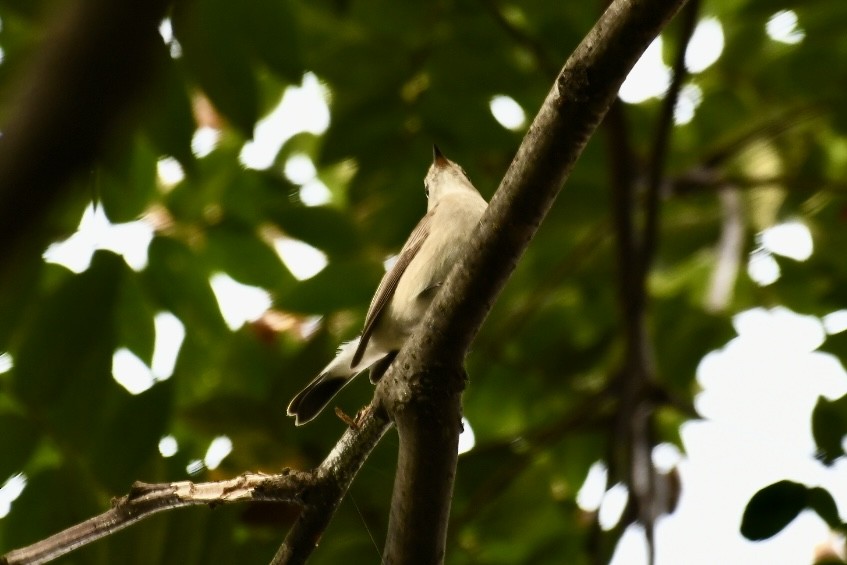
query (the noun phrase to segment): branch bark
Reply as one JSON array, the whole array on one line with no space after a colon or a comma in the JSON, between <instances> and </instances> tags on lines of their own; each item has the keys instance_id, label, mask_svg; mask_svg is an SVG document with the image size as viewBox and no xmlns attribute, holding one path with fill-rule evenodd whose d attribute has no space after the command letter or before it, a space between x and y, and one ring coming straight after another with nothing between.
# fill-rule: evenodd
<instances>
[{"instance_id":1,"label":"branch bark","mask_svg":"<svg viewBox=\"0 0 847 565\"><path fill-rule=\"evenodd\" d=\"M396 476L389 529L384 554L387 563L440 563L443 559L445 539L444 518L449 506L454 474L455 449L458 434L459 398L463 384L459 367L490 308L541 223L588 140L608 110L629 70L667 21L677 12L684 0L618 0L610 6L564 66L528 132L479 225L464 256L448 278L425 317L379 385L375 397L376 408L385 408L396 423L400 437L400 461L438 462L437 467L451 471L418 484L419 473L406 473L401 465ZM445 497L439 504L418 505L414 501L437 495ZM423 543L429 544L428 550L418 554ZM439 442L428 439L433 433L440 436ZM431 377L436 374L444 375L439 383ZM416 529L413 535L403 530Z\"/></svg>"},{"instance_id":2,"label":"branch bark","mask_svg":"<svg viewBox=\"0 0 847 565\"><path fill-rule=\"evenodd\" d=\"M323 532L357 473L391 423L368 410L358 418L355 427L347 429L339 441L321 465L311 471L284 470L278 474L247 473L230 480L197 484L187 481L157 484L135 483L128 494L114 501L112 509L27 547L14 550L0 557L0 565L32 565L47 562L129 526L158 512L197 505L215 505L262 501L289 502L303 506L302 511L272 563L277 565L304 563L316 546Z\"/></svg>"}]
</instances>

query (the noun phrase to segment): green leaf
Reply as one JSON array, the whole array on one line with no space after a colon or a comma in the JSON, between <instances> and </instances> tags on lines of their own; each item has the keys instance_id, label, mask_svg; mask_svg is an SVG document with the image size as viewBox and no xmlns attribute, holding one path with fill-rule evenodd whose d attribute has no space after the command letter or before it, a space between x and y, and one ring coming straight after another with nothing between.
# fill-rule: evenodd
<instances>
[{"instance_id":1,"label":"green leaf","mask_svg":"<svg viewBox=\"0 0 847 565\"><path fill-rule=\"evenodd\" d=\"M157 50L161 71L158 84L146 101L145 116L142 127L160 154L173 156L187 169L193 168L194 158L191 148L191 142L196 126L184 78L177 65L162 46L162 50Z\"/></svg>"},{"instance_id":2,"label":"green leaf","mask_svg":"<svg viewBox=\"0 0 847 565\"><path fill-rule=\"evenodd\" d=\"M95 174L94 181L99 199L110 222L115 223L129 222L138 219L149 206L155 195L156 189L156 176L157 156L147 142L143 138L135 140L131 149L110 158Z\"/></svg>"},{"instance_id":3,"label":"green leaf","mask_svg":"<svg viewBox=\"0 0 847 565\"><path fill-rule=\"evenodd\" d=\"M805 507L807 503L807 489L804 485L786 480L783 480L763 488L754 495L748 503L743 514L741 526L741 532L748 540L759 541L772 537L786 527Z\"/></svg>"},{"instance_id":4,"label":"green leaf","mask_svg":"<svg viewBox=\"0 0 847 565\"><path fill-rule=\"evenodd\" d=\"M0 416L0 451L3 455L0 459L0 484L13 474L22 471L39 442L41 430L29 419L20 414L12 412L2 412Z\"/></svg>"},{"instance_id":5,"label":"green leaf","mask_svg":"<svg viewBox=\"0 0 847 565\"><path fill-rule=\"evenodd\" d=\"M232 41L227 39L243 36L240 29L239 5L223 0L194 0L176 3L172 17L174 32L183 50L183 59L187 71L197 82L216 108L225 116L247 137L252 137L253 127L259 116L257 82L250 64L245 45L240 41Z\"/></svg>"},{"instance_id":6,"label":"green leaf","mask_svg":"<svg viewBox=\"0 0 847 565\"><path fill-rule=\"evenodd\" d=\"M219 226L208 231L206 240L205 253L210 268L225 272L241 283L257 286L270 290L289 287L295 283L293 276L286 270L276 253L254 232L246 231L235 226Z\"/></svg>"},{"instance_id":7,"label":"green leaf","mask_svg":"<svg viewBox=\"0 0 847 565\"><path fill-rule=\"evenodd\" d=\"M833 529L842 529L843 525L840 519L837 506L831 493L820 487L809 488L807 494L807 506L813 510Z\"/></svg>"},{"instance_id":8,"label":"green leaf","mask_svg":"<svg viewBox=\"0 0 847 565\"><path fill-rule=\"evenodd\" d=\"M13 352L16 363L12 372L14 392L33 413L43 415L52 426L56 434L79 449L85 449L92 443L91 432L101 428L103 406L118 389L111 375L111 362L116 343L114 317L115 305L126 266L121 258L109 252L101 252L94 254L91 266L86 272L68 279L46 300L17 352Z\"/></svg>"},{"instance_id":9,"label":"green leaf","mask_svg":"<svg viewBox=\"0 0 847 565\"><path fill-rule=\"evenodd\" d=\"M359 236L348 215L334 208L328 207L291 207L278 210L273 216L283 230L292 237L303 241L332 255L348 255L359 249L361 245Z\"/></svg>"},{"instance_id":10,"label":"green leaf","mask_svg":"<svg viewBox=\"0 0 847 565\"><path fill-rule=\"evenodd\" d=\"M149 366L152 362L155 340L154 317L156 313L150 304L139 282L139 278L135 274L124 277L116 303L117 345L121 347L126 347Z\"/></svg>"},{"instance_id":11,"label":"green leaf","mask_svg":"<svg viewBox=\"0 0 847 565\"><path fill-rule=\"evenodd\" d=\"M366 305L378 284L380 277L373 265L359 261L337 261L331 263L314 277L301 282L275 300L275 305L285 310L295 312L324 314L342 309Z\"/></svg>"},{"instance_id":12,"label":"green leaf","mask_svg":"<svg viewBox=\"0 0 847 565\"><path fill-rule=\"evenodd\" d=\"M122 390L120 395L115 395L104 409L104 425L92 431L96 438L90 459L92 471L110 492L117 493L124 491L132 482L141 478L143 467L153 460L159 458L158 442L165 433L170 420L173 389L173 382L158 383L143 393L136 395L131 395Z\"/></svg>"},{"instance_id":13,"label":"green leaf","mask_svg":"<svg viewBox=\"0 0 847 565\"><path fill-rule=\"evenodd\" d=\"M150 296L154 297L160 307L173 313L189 328L194 328L211 338L215 334L224 334L227 330L209 282L209 268L200 259L181 243L171 238L157 237L151 243L148 251L149 263L147 268L142 274L142 279Z\"/></svg>"},{"instance_id":14,"label":"green leaf","mask_svg":"<svg viewBox=\"0 0 847 565\"><path fill-rule=\"evenodd\" d=\"M243 39L250 47L255 57L266 65L280 77L290 82L299 82L304 70L300 55L298 22L290 0L254 0L238 4L239 9L243 10L244 24L242 25Z\"/></svg>"},{"instance_id":15,"label":"green leaf","mask_svg":"<svg viewBox=\"0 0 847 565\"><path fill-rule=\"evenodd\" d=\"M838 399L831 401L823 397L819 397L812 414L812 432L819 451L818 456L825 464L830 465L837 459L845 454L842 444L842 440L847 433L847 394Z\"/></svg>"}]
</instances>

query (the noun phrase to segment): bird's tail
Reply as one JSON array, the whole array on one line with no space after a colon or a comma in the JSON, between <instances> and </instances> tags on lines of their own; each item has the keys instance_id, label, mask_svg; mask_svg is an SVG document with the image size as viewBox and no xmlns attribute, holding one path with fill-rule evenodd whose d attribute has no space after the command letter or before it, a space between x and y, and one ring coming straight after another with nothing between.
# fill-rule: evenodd
<instances>
[{"instance_id":1,"label":"bird's tail","mask_svg":"<svg viewBox=\"0 0 847 565\"><path fill-rule=\"evenodd\" d=\"M352 360L358 346L359 338L343 344L333 361L323 369L319 375L314 379L292 399L287 409L287 415L295 417L295 425L300 426L314 419L326 406L336 394L360 372L365 368L361 363L355 369L351 367Z\"/></svg>"}]
</instances>

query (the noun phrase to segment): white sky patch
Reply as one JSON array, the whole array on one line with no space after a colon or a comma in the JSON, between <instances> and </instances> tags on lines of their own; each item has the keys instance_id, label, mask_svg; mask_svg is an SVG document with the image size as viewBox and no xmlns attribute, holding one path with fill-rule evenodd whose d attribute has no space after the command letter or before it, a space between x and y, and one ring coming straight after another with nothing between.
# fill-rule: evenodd
<instances>
[{"instance_id":1,"label":"white sky patch","mask_svg":"<svg viewBox=\"0 0 847 565\"><path fill-rule=\"evenodd\" d=\"M504 95L495 95L490 101L490 110L496 121L505 128L514 131L518 131L522 129L526 122L526 114L522 107L511 97Z\"/></svg>"},{"instance_id":2,"label":"white sky patch","mask_svg":"<svg viewBox=\"0 0 847 565\"><path fill-rule=\"evenodd\" d=\"M330 203L332 195L329 189L317 176L317 171L311 159L305 154L298 153L290 156L284 166L284 175L293 183L300 186L299 195L301 202L308 206L318 206Z\"/></svg>"},{"instance_id":3,"label":"white sky patch","mask_svg":"<svg viewBox=\"0 0 847 565\"><path fill-rule=\"evenodd\" d=\"M654 447L651 456L654 465L659 472L663 473L667 473L673 470L679 464L682 459L682 454L677 446L666 442L658 444Z\"/></svg>"},{"instance_id":4,"label":"white sky patch","mask_svg":"<svg viewBox=\"0 0 847 565\"><path fill-rule=\"evenodd\" d=\"M758 249L751 252L748 262L747 269L748 274L753 281L760 286L767 286L777 281L781 274L780 267L769 251L762 249Z\"/></svg>"},{"instance_id":5,"label":"white sky patch","mask_svg":"<svg viewBox=\"0 0 847 565\"><path fill-rule=\"evenodd\" d=\"M665 93L670 83L671 71L664 63L662 57L662 40L660 35L650 45L629 73L618 94L625 103L635 104L645 101L651 98L658 97Z\"/></svg>"},{"instance_id":6,"label":"white sky patch","mask_svg":"<svg viewBox=\"0 0 847 565\"><path fill-rule=\"evenodd\" d=\"M139 394L149 389L157 382L166 380L172 376L178 354L185 336L185 328L181 321L169 312L160 312L154 317L155 339L152 360L152 369L134 353L126 348L119 348L113 355L112 370L113 378L130 393L134 395Z\"/></svg>"},{"instance_id":7,"label":"white sky patch","mask_svg":"<svg viewBox=\"0 0 847 565\"><path fill-rule=\"evenodd\" d=\"M168 435L161 438L158 447L160 453L162 457L167 458L171 457L177 453L179 448L178 443L175 437L171 435Z\"/></svg>"},{"instance_id":8,"label":"white sky patch","mask_svg":"<svg viewBox=\"0 0 847 565\"><path fill-rule=\"evenodd\" d=\"M0 355L0 374L10 371L14 367L13 359L12 355L7 352L2 352Z\"/></svg>"},{"instance_id":9,"label":"white sky patch","mask_svg":"<svg viewBox=\"0 0 847 565\"><path fill-rule=\"evenodd\" d=\"M606 492L599 509L598 517L598 521L601 527L605 531L609 531L617 525L627 504L629 495L627 487L621 483L617 483Z\"/></svg>"},{"instance_id":10,"label":"white sky patch","mask_svg":"<svg viewBox=\"0 0 847 565\"><path fill-rule=\"evenodd\" d=\"M826 331L830 336L841 332L847 330L847 309L842 309L828 314L823 317L822 320L823 325ZM0 356L0 360L2 360L2 356Z\"/></svg>"},{"instance_id":11,"label":"white sky patch","mask_svg":"<svg viewBox=\"0 0 847 565\"><path fill-rule=\"evenodd\" d=\"M220 130L207 126L202 126L195 131L192 137L191 146L193 154L199 158L207 157L216 147L220 140L221 134Z\"/></svg>"},{"instance_id":12,"label":"white sky patch","mask_svg":"<svg viewBox=\"0 0 847 565\"><path fill-rule=\"evenodd\" d=\"M169 48L170 54L172 58L176 59L180 58L182 54L182 50L181 46L175 38L173 32L171 19L165 17L160 24L159 28L159 32L164 42Z\"/></svg>"},{"instance_id":13,"label":"white sky patch","mask_svg":"<svg viewBox=\"0 0 847 565\"><path fill-rule=\"evenodd\" d=\"M204 460L205 467L211 470L216 469L225 458L232 452L233 444L229 437L222 435L213 439L207 450Z\"/></svg>"},{"instance_id":14,"label":"white sky patch","mask_svg":"<svg viewBox=\"0 0 847 565\"><path fill-rule=\"evenodd\" d=\"M306 154L298 153L290 156L287 160L284 166L284 174L293 184L302 185L312 180L317 176L317 171L311 159Z\"/></svg>"},{"instance_id":15,"label":"white sky patch","mask_svg":"<svg viewBox=\"0 0 847 565\"><path fill-rule=\"evenodd\" d=\"M277 237L273 242L274 248L282 261L296 279L305 280L314 276L326 267L328 261L326 255L319 250L301 241L285 237Z\"/></svg>"},{"instance_id":16,"label":"white sky patch","mask_svg":"<svg viewBox=\"0 0 847 565\"><path fill-rule=\"evenodd\" d=\"M674 110L674 123L677 125L683 125L689 123L693 118L697 108L701 104L703 97L702 90L696 85L690 83L682 86Z\"/></svg>"},{"instance_id":17,"label":"white sky patch","mask_svg":"<svg viewBox=\"0 0 847 565\"><path fill-rule=\"evenodd\" d=\"M300 201L307 206L321 206L329 203L332 198L332 194L329 188L317 177L301 185L299 192Z\"/></svg>"},{"instance_id":18,"label":"white sky patch","mask_svg":"<svg viewBox=\"0 0 847 565\"><path fill-rule=\"evenodd\" d=\"M607 482L608 470L604 462L598 460L590 467L584 482L577 494L576 501L578 506L583 510L589 512L594 512L598 510L602 502L605 492Z\"/></svg>"},{"instance_id":19,"label":"white sky patch","mask_svg":"<svg viewBox=\"0 0 847 565\"><path fill-rule=\"evenodd\" d=\"M77 231L66 240L50 245L42 256L47 262L62 265L76 273L81 273L88 269L94 252L101 249L108 250L121 255L133 270L140 271L147 267L147 251L154 234L153 227L143 219L137 221L119 224L113 224L109 222L101 206L90 204L85 210Z\"/></svg>"},{"instance_id":20,"label":"white sky patch","mask_svg":"<svg viewBox=\"0 0 847 565\"><path fill-rule=\"evenodd\" d=\"M244 323L254 321L260 318L271 306L271 300L268 292L261 288L240 283L224 273L216 273L210 279L210 284L215 295L222 315L229 328L234 331L240 328Z\"/></svg>"},{"instance_id":21,"label":"white sky patch","mask_svg":"<svg viewBox=\"0 0 847 565\"><path fill-rule=\"evenodd\" d=\"M463 429L459 437L458 450L459 455L468 452L474 448L476 441L474 432L470 423L465 417L462 417L462 423Z\"/></svg>"},{"instance_id":22,"label":"white sky patch","mask_svg":"<svg viewBox=\"0 0 847 565\"><path fill-rule=\"evenodd\" d=\"M724 36L721 23L717 18L709 17L700 21L697 25L687 47L685 55L685 66L689 73L696 74L702 72L716 62L722 53L724 46Z\"/></svg>"},{"instance_id":23,"label":"white sky patch","mask_svg":"<svg viewBox=\"0 0 847 565\"><path fill-rule=\"evenodd\" d=\"M154 350L152 360L151 372L155 379L159 381L166 380L172 376L180 349L185 337L185 328L181 321L172 313L163 311L156 314L154 318L155 336Z\"/></svg>"},{"instance_id":24,"label":"white sky patch","mask_svg":"<svg viewBox=\"0 0 847 565\"><path fill-rule=\"evenodd\" d=\"M157 177L159 182L163 188L167 189L171 188L183 180L185 176L183 168L175 158L171 157L161 157L157 163Z\"/></svg>"},{"instance_id":25,"label":"white sky patch","mask_svg":"<svg viewBox=\"0 0 847 565\"><path fill-rule=\"evenodd\" d=\"M5 51L0 46L0 64L4 61L5 57Z\"/></svg>"},{"instance_id":26,"label":"white sky patch","mask_svg":"<svg viewBox=\"0 0 847 565\"><path fill-rule=\"evenodd\" d=\"M798 19L796 13L790 10L783 10L773 14L769 19L765 26L767 35L774 41L786 44L796 44L801 42L805 37L805 33L802 29L798 27Z\"/></svg>"},{"instance_id":27,"label":"white sky patch","mask_svg":"<svg viewBox=\"0 0 847 565\"><path fill-rule=\"evenodd\" d=\"M609 565L647 565L648 561L648 554L646 542L646 536L643 527L637 524L632 524L625 529L616 547ZM657 523L662 523L660 519ZM686 564L690 562L685 561Z\"/></svg>"},{"instance_id":28,"label":"white sky patch","mask_svg":"<svg viewBox=\"0 0 847 565\"><path fill-rule=\"evenodd\" d=\"M271 166L283 144L296 133L308 132L318 135L324 133L329 126L330 116L325 93L316 76L312 73L305 73L301 86L287 88L276 108L256 124L253 140L245 143L240 154L240 162L250 169L263 170Z\"/></svg>"},{"instance_id":29,"label":"white sky patch","mask_svg":"<svg viewBox=\"0 0 847 565\"><path fill-rule=\"evenodd\" d=\"M847 502L847 485L843 481L847 460L840 460L828 468L813 457L816 449L809 418L819 396L833 399L847 393L847 373L836 358L816 350L825 339L824 326L817 317L798 314L784 307L770 309L756 308L740 313L732 321L738 335L721 348L706 355L698 367L696 377L701 389L694 402L703 419L689 421L680 428L685 454L676 464L683 486L677 510L657 523L656 565L711 565L715 563L809 563L814 546L831 541L831 530L815 513L802 512L786 529L768 540L752 542L741 537L738 523L748 501L760 489L783 478L830 490L842 510ZM643 536L634 536L631 541L621 540L611 563L619 565L646 565ZM652 457L657 464L660 459L658 446Z\"/></svg>"},{"instance_id":30,"label":"white sky patch","mask_svg":"<svg viewBox=\"0 0 847 565\"><path fill-rule=\"evenodd\" d=\"M131 394L136 395L144 392L149 389L155 384L156 380L149 367L137 356L133 352L126 348L120 348L113 353L112 368L112 374L115 381L123 387Z\"/></svg>"},{"instance_id":31,"label":"white sky patch","mask_svg":"<svg viewBox=\"0 0 847 565\"><path fill-rule=\"evenodd\" d=\"M774 226L763 231L759 236L762 246L770 252L799 261L805 261L810 257L813 251L813 242L811 234L807 226L801 222L793 221Z\"/></svg>"},{"instance_id":32,"label":"white sky patch","mask_svg":"<svg viewBox=\"0 0 847 565\"><path fill-rule=\"evenodd\" d=\"M8 478L0 489L0 518L7 516L10 512L12 503L21 495L27 483L26 475L19 473Z\"/></svg>"}]
</instances>

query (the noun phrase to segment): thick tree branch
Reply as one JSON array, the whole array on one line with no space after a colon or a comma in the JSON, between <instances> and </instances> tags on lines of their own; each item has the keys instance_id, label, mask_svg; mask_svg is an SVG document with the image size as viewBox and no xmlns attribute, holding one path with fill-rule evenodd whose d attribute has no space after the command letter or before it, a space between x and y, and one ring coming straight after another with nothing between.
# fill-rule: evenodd
<instances>
[{"instance_id":1,"label":"thick tree branch","mask_svg":"<svg viewBox=\"0 0 847 565\"><path fill-rule=\"evenodd\" d=\"M566 63L532 125L480 223L462 261L451 273L424 319L377 388L376 403L387 410L399 428L401 461L438 461L437 468L444 468L455 455L457 427L459 396L463 385L458 368L491 306L545 216L579 155L614 99L625 76L668 19L680 8L683 0L621 0L612 4ZM396 477L389 530L384 555L388 563L439 563L443 558L445 537L441 521L449 507L449 497L437 504L414 506L408 500L440 494L446 496L452 491L453 472L438 478L445 483L437 487L431 480L420 486L401 470ZM439 442L426 440L426 436L439 432L446 424L448 432ZM416 554L424 538L429 538L430 548L423 554ZM404 535L403 528L417 528L414 536ZM444 374L444 381L436 384L431 375ZM427 394L430 402L420 402L421 394ZM429 452L403 453L424 448Z\"/></svg>"}]
</instances>

